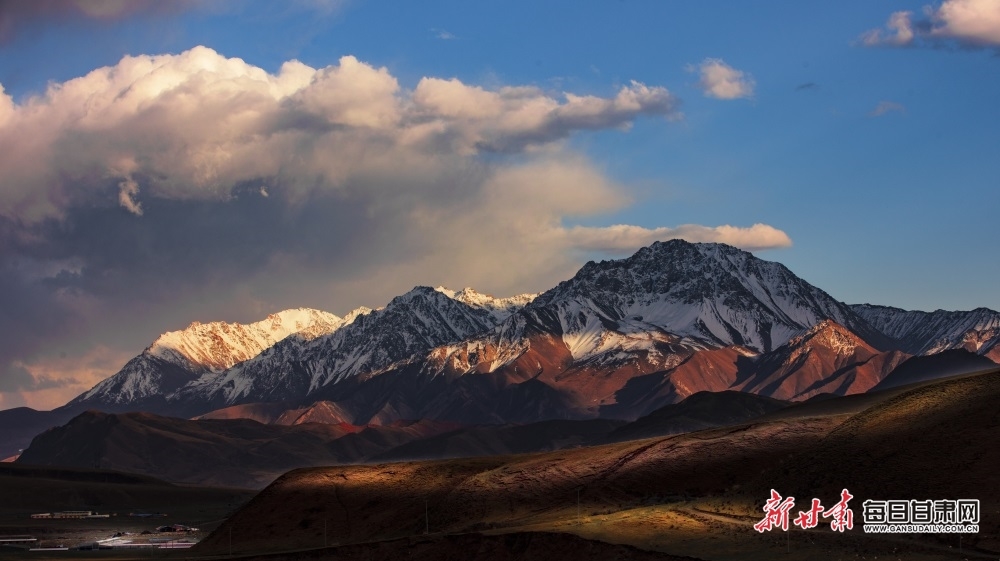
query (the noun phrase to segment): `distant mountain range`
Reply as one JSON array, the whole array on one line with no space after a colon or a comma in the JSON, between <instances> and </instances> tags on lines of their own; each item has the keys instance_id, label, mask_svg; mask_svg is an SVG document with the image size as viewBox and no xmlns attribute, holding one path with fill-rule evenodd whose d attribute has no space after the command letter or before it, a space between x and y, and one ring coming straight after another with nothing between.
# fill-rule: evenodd
<instances>
[{"instance_id":1,"label":"distant mountain range","mask_svg":"<svg viewBox=\"0 0 1000 561\"><path fill-rule=\"evenodd\" d=\"M861 393L875 387L909 357L959 349L1000 363L1000 313L983 308L967 312L916 312L875 305L846 305L782 266L729 246L672 240L645 247L626 259L586 263L572 278L543 293L498 299L467 289L417 287L378 309L359 308L342 317L310 309L286 310L253 324L195 323L185 329L164 334L112 376L50 414L56 425L87 409L114 413L137 411L184 418L225 419L245 418L276 425L314 423L383 426L421 420L462 425L502 425L557 420L613 419L631 421L700 392L733 390L785 401Z\"/></svg>"},{"instance_id":2,"label":"distant mountain range","mask_svg":"<svg viewBox=\"0 0 1000 561\"><path fill-rule=\"evenodd\" d=\"M671 240L646 247L627 259L587 263L574 277L541 294L499 299L474 292L418 287L376 310L359 308L343 318L315 310L287 310L254 324L193 324L184 330L165 334L119 372L69 403L68 408L113 411L143 410L189 418L236 405L279 402L299 411L323 403L325 419L362 424L426 418L469 423L493 423L609 417L629 420L700 391L733 389L785 400L805 399L820 393L855 394L873 387L909 355L961 348L995 359L1000 355L1000 314L983 308L968 312L913 312L871 305L847 306L794 275L785 267L728 246Z\"/></svg>"}]
</instances>

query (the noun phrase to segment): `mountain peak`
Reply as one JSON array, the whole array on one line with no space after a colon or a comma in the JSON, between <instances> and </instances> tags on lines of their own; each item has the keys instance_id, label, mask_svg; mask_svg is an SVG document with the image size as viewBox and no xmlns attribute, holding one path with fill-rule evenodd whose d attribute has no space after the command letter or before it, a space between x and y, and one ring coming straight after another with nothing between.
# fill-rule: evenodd
<instances>
[{"instance_id":1,"label":"mountain peak","mask_svg":"<svg viewBox=\"0 0 1000 561\"><path fill-rule=\"evenodd\" d=\"M800 336L796 337L789 341L790 346L813 343L835 350L841 354L849 354L860 346L873 351L868 344L848 329L831 319L825 319Z\"/></svg>"},{"instance_id":2,"label":"mountain peak","mask_svg":"<svg viewBox=\"0 0 1000 561\"><path fill-rule=\"evenodd\" d=\"M354 309L344 316L343 321L345 325L352 323L360 316L369 314L375 310L364 306L359 307Z\"/></svg>"},{"instance_id":3,"label":"mountain peak","mask_svg":"<svg viewBox=\"0 0 1000 561\"><path fill-rule=\"evenodd\" d=\"M458 292L439 285L434 290L443 294L454 300L461 302L469 306L490 312L497 324L530 303L539 295L527 293L501 298L479 292L471 287L467 287Z\"/></svg>"},{"instance_id":4,"label":"mountain peak","mask_svg":"<svg viewBox=\"0 0 1000 561\"><path fill-rule=\"evenodd\" d=\"M593 308L603 321L621 322L633 317L680 337L689 337L708 346L744 345L758 351L770 351L828 317L867 336L868 325L846 306L818 288L800 279L780 263L762 260L748 252L722 244L670 240L652 244L623 259L587 263L575 276L536 298L530 307L561 306Z\"/></svg>"},{"instance_id":5,"label":"mountain peak","mask_svg":"<svg viewBox=\"0 0 1000 561\"><path fill-rule=\"evenodd\" d=\"M390 306L396 303L400 303L422 298L423 297L429 297L437 299L441 296L446 296L429 286L417 285L410 290L393 298L387 306Z\"/></svg>"},{"instance_id":6,"label":"mountain peak","mask_svg":"<svg viewBox=\"0 0 1000 561\"><path fill-rule=\"evenodd\" d=\"M158 337L146 350L148 354L195 371L218 371L253 357L268 347L292 334L300 334L309 339L333 331L343 323L342 319L330 313L307 308L297 308L282 311L268 315L264 320L248 324L220 322L203 323L195 321L183 330L167 332Z\"/></svg>"}]
</instances>

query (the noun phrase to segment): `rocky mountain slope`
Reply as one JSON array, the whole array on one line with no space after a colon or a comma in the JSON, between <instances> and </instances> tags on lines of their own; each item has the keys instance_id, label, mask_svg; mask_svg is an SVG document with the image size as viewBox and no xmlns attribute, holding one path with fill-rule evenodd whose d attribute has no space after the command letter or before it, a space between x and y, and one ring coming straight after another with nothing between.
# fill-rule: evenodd
<instances>
[{"instance_id":1,"label":"rocky mountain slope","mask_svg":"<svg viewBox=\"0 0 1000 561\"><path fill-rule=\"evenodd\" d=\"M152 409L165 409L165 397L178 390L202 375L220 372L256 356L291 335L300 340L309 340L339 328L345 321L330 313L309 309L293 309L273 314L261 321L249 324L214 322L206 324L195 322L183 330L168 332L158 338L139 355L131 360L118 372L67 404L68 408L81 410L90 407L107 410Z\"/></svg>"},{"instance_id":2,"label":"rocky mountain slope","mask_svg":"<svg viewBox=\"0 0 1000 561\"><path fill-rule=\"evenodd\" d=\"M938 310L933 312L909 311L891 307L866 304L851 306L852 310L865 319L874 327L893 339L896 346L905 352L918 355L933 354L952 349L964 349L987 357L996 362L1000 362L1000 313L986 308L978 308L967 312Z\"/></svg>"},{"instance_id":3,"label":"rocky mountain slope","mask_svg":"<svg viewBox=\"0 0 1000 561\"><path fill-rule=\"evenodd\" d=\"M901 351L880 352L847 329L831 320L824 320L805 333L794 338L773 352L759 357L748 371L749 375L733 384L734 389L789 400L804 400L819 394L845 395L863 393L872 388L909 356Z\"/></svg>"},{"instance_id":4,"label":"rocky mountain slope","mask_svg":"<svg viewBox=\"0 0 1000 561\"><path fill-rule=\"evenodd\" d=\"M186 404L201 402L210 407L252 402L300 399L320 388L351 377L367 375L443 344L459 341L492 328L500 318L505 318L516 304L495 301L468 290L452 294L426 287L417 287L406 294L396 297L383 308L376 310L357 310L349 314L339 329L308 341L290 338L252 359L226 371L202 376L167 399Z\"/></svg>"},{"instance_id":5,"label":"rocky mountain slope","mask_svg":"<svg viewBox=\"0 0 1000 561\"><path fill-rule=\"evenodd\" d=\"M761 352L770 351L827 318L847 327L876 346L883 344L883 337L849 307L796 276L780 263L764 261L747 252L721 244L693 244L678 240L657 242L626 259L588 263L571 279L540 295L529 307L558 310L564 340L576 359L592 356L606 346L608 330L620 333L663 331L702 346L715 347L739 345Z\"/></svg>"}]
</instances>

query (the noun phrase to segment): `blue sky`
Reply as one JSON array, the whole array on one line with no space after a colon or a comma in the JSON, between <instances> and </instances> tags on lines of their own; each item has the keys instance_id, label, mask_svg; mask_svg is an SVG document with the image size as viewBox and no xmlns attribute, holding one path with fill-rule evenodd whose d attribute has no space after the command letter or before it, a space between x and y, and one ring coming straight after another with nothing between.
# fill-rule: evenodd
<instances>
[{"instance_id":1,"label":"blue sky","mask_svg":"<svg viewBox=\"0 0 1000 561\"><path fill-rule=\"evenodd\" d=\"M9 106L0 105L0 167L0 287L9 313L0 330L10 344L0 349L0 408L25 403L44 407L111 373L158 334L196 320L250 321L287 306L310 306L342 314L359 305L377 306L416 284L470 285L499 295L545 289L590 258L617 257L664 236L736 242L850 303L870 302L912 309L1000 308L994 229L1000 173L1000 0L960 0L926 3L903 0L835 3L647 1L553 2L193 1L170 4L117 0L79 5L73 2L0 3L0 78ZM304 81L275 97L240 95L241 75L277 84L285 62L299 60ZM180 86L147 95L128 86L149 59L183 77ZM552 111L526 125L519 103ZM72 81L103 67L117 68L117 77ZM303 94L326 70L334 80ZM238 77L211 74L226 65Z\"/></svg>"}]
</instances>

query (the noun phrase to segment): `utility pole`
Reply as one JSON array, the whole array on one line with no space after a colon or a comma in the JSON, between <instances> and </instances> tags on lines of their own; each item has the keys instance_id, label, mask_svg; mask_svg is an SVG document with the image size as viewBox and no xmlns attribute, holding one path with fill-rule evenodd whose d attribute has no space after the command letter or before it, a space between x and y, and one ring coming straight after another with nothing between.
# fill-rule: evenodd
<instances>
[{"instance_id":1,"label":"utility pole","mask_svg":"<svg viewBox=\"0 0 1000 561\"><path fill-rule=\"evenodd\" d=\"M425 534L429 534L429 503L426 499L425 502Z\"/></svg>"},{"instance_id":2,"label":"utility pole","mask_svg":"<svg viewBox=\"0 0 1000 561\"><path fill-rule=\"evenodd\" d=\"M324 541L323 539L324 547L325 549L327 546L327 520L328 519L324 518L323 535Z\"/></svg>"},{"instance_id":3,"label":"utility pole","mask_svg":"<svg viewBox=\"0 0 1000 561\"><path fill-rule=\"evenodd\" d=\"M232 557L232 527L230 524L229 533L229 557Z\"/></svg>"},{"instance_id":4,"label":"utility pole","mask_svg":"<svg viewBox=\"0 0 1000 561\"><path fill-rule=\"evenodd\" d=\"M578 524L581 520L580 515L580 496L581 490L579 487L577 490L577 516Z\"/></svg>"}]
</instances>

